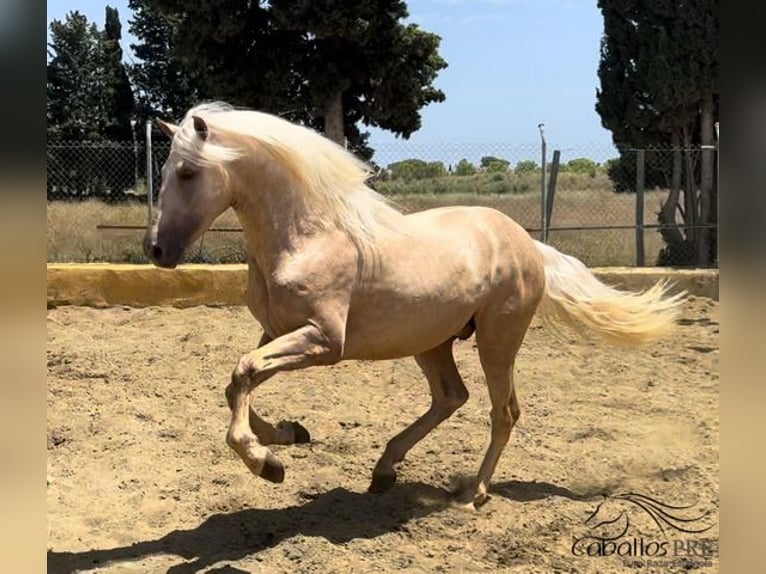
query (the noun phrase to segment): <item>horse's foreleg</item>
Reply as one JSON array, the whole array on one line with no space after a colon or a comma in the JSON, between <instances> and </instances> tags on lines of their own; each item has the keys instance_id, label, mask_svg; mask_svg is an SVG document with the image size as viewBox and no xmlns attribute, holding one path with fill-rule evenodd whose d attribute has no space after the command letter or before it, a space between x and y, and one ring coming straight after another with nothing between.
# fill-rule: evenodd
<instances>
[{"instance_id":1,"label":"horse's foreleg","mask_svg":"<svg viewBox=\"0 0 766 574\"><path fill-rule=\"evenodd\" d=\"M288 437L296 443L297 430L284 424L274 427L259 417L251 410L252 392L256 387L279 371L299 369L315 365L332 364L340 359L342 346L328 338L318 327L312 324L277 338L242 357L232 375L231 384L227 387L226 396L233 414L227 436L227 443L238 454L253 473L274 482L281 482L284 477L283 466L256 435L262 436L265 441Z\"/></svg>"},{"instance_id":2,"label":"horse's foreleg","mask_svg":"<svg viewBox=\"0 0 766 574\"><path fill-rule=\"evenodd\" d=\"M383 454L375 466L369 491L374 492L382 491L392 487L396 480L395 464L402 461L409 450L467 401L468 393L455 364L452 352L452 339L434 349L414 357L428 380L432 397L432 403L429 409L413 423L389 441Z\"/></svg>"},{"instance_id":3,"label":"horse's foreleg","mask_svg":"<svg viewBox=\"0 0 766 574\"><path fill-rule=\"evenodd\" d=\"M280 421L276 426L265 420L256 413L251 404L249 412L249 424L251 429L262 445L266 445L277 444L282 445L306 443L310 442L310 435L307 429L302 425L296 421ZM233 410L234 382L232 381L225 389L225 394L229 408Z\"/></svg>"},{"instance_id":4,"label":"horse's foreleg","mask_svg":"<svg viewBox=\"0 0 766 574\"><path fill-rule=\"evenodd\" d=\"M278 444L282 445L300 443L306 443L310 442L310 436L308 431L296 421L282 421L275 426L263 419L255 412L251 406L249 414L249 422L252 430L258 438L259 442L263 445ZM230 409L232 409L233 391L233 382L225 388L225 395ZM274 340L269 335L264 332L258 344L259 349Z\"/></svg>"}]
</instances>

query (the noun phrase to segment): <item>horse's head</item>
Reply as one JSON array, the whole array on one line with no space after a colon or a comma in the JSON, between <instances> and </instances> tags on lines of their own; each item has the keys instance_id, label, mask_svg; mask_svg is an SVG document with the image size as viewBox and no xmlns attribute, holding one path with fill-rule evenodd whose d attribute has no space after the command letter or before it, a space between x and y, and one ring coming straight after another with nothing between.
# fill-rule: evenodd
<instances>
[{"instance_id":1,"label":"horse's head","mask_svg":"<svg viewBox=\"0 0 766 574\"><path fill-rule=\"evenodd\" d=\"M172 139L170 154L162 169L162 185L159 193L157 218L153 226L150 222L144 241L144 250L152 262L161 267L173 268L178 264L187 248L207 230L217 217L231 205L232 197L228 179L223 166L234 152L216 142L221 136L210 129L204 119L198 116L187 117L180 125L174 125L158 120L159 128Z\"/></svg>"}]
</instances>

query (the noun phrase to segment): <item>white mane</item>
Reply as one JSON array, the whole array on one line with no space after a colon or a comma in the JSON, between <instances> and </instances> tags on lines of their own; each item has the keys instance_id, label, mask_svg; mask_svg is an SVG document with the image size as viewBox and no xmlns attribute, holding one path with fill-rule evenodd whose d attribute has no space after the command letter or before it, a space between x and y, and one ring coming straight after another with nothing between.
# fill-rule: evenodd
<instances>
[{"instance_id":1,"label":"white mane","mask_svg":"<svg viewBox=\"0 0 766 574\"><path fill-rule=\"evenodd\" d=\"M225 103L217 102L199 105L189 110L181 123L173 141L174 150L187 160L204 167L221 166L246 155L249 150L211 143L196 136L192 118L199 115L212 129L216 128L251 138L260 148L264 149L291 174L295 183L293 190L316 218L326 222L331 222L348 233L353 240L364 245L369 245L376 231L399 213L389 205L385 199L367 186L366 182L372 172L370 167L345 149L313 130L290 122L274 115L250 110L238 110Z\"/></svg>"}]
</instances>

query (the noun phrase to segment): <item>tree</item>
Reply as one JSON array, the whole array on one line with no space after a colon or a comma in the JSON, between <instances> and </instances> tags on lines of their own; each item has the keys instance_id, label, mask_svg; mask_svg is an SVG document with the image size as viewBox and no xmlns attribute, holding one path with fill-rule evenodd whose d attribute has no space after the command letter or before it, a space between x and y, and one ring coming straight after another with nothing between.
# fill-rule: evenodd
<instances>
[{"instance_id":1,"label":"tree","mask_svg":"<svg viewBox=\"0 0 766 574\"><path fill-rule=\"evenodd\" d=\"M447 172L443 163L438 161L432 162L428 162L418 159L407 159L389 164L388 169L391 180L402 179L406 181L434 178L445 176Z\"/></svg>"},{"instance_id":2,"label":"tree","mask_svg":"<svg viewBox=\"0 0 766 574\"><path fill-rule=\"evenodd\" d=\"M706 265L715 260L715 236L700 227L717 221L713 154L710 148L714 143L713 125L718 116L718 47L719 43L718 0L702 0L698 2L671 2L667 0L651 0L640 4L623 0L599 0L599 6L604 16L604 31L599 68L600 89L597 94L596 110L626 159L628 148L658 146L674 149L670 182L670 194L659 215L660 222L665 224L662 234L667 246L663 253L663 264L687 263ZM675 225L676 213L682 214L685 226ZM689 150L694 146L703 146L697 162L696 153Z\"/></svg>"},{"instance_id":3,"label":"tree","mask_svg":"<svg viewBox=\"0 0 766 574\"><path fill-rule=\"evenodd\" d=\"M581 157L570 160L566 165L566 171L583 174L587 174L594 178L597 171L598 165L596 162L588 158Z\"/></svg>"},{"instance_id":4,"label":"tree","mask_svg":"<svg viewBox=\"0 0 766 574\"><path fill-rule=\"evenodd\" d=\"M503 164L507 167L510 166L510 162L506 160L492 156L484 156L480 158L480 167L485 170L489 170L490 166L493 164Z\"/></svg>"},{"instance_id":5,"label":"tree","mask_svg":"<svg viewBox=\"0 0 766 574\"><path fill-rule=\"evenodd\" d=\"M489 162L486 167L486 171L490 173L507 173L509 169L510 161L500 159Z\"/></svg>"},{"instance_id":6,"label":"tree","mask_svg":"<svg viewBox=\"0 0 766 574\"><path fill-rule=\"evenodd\" d=\"M129 141L132 137L131 121L134 116L134 102L133 93L125 66L122 60L123 54L120 44L122 27L117 9L107 6L105 10L105 25L100 44L100 49L102 85L102 103L104 124L102 130L106 138L115 141Z\"/></svg>"},{"instance_id":7,"label":"tree","mask_svg":"<svg viewBox=\"0 0 766 574\"><path fill-rule=\"evenodd\" d=\"M454 174L458 176L467 176L476 174L476 169L474 165L465 158L459 161L455 167Z\"/></svg>"},{"instance_id":8,"label":"tree","mask_svg":"<svg viewBox=\"0 0 766 574\"><path fill-rule=\"evenodd\" d=\"M218 0L190 3L179 0L144 0L177 20L179 29L194 30L194 34L179 35L178 52L187 68L202 70L203 91L213 97L275 113L325 131L328 136L342 144L346 138L350 147L362 155L370 154L365 135L357 127L359 123L386 129L406 138L420 127L420 109L427 104L444 100L444 94L432 85L438 73L446 64L438 53L439 37L400 22L407 15L406 4L399 0L274 0L269 3Z\"/></svg>"},{"instance_id":9,"label":"tree","mask_svg":"<svg viewBox=\"0 0 766 574\"><path fill-rule=\"evenodd\" d=\"M202 91L203 83L200 79L199 71L185 65L177 50L180 18L158 9L155 2L148 0L129 0L129 6L133 13L133 18L130 22L130 31L140 42L136 44L131 44L131 48L139 61L130 67L129 73L137 93L137 118L142 124L147 118L160 117L180 120L188 109L206 96Z\"/></svg>"},{"instance_id":10,"label":"tree","mask_svg":"<svg viewBox=\"0 0 766 574\"><path fill-rule=\"evenodd\" d=\"M50 23L51 40L48 46L49 61L47 65L46 99L47 133L49 138L69 140L96 140L101 138L99 118L100 100L97 79L99 75L100 56L99 49L100 34L95 24L90 22L84 15L76 10L67 14L64 21L54 20Z\"/></svg>"},{"instance_id":11,"label":"tree","mask_svg":"<svg viewBox=\"0 0 766 574\"><path fill-rule=\"evenodd\" d=\"M95 196L111 200L123 198L125 190L134 184L135 166L130 162L124 161L122 143L131 139L131 122L133 111L133 96L124 65L120 46L121 28L117 11L107 6L104 31L100 30L79 12L70 12L63 22L55 20L51 23L51 38L47 71L47 132L49 138L69 143L51 147L48 152L47 170L49 191L75 198ZM82 147L83 141L91 144L86 148Z\"/></svg>"},{"instance_id":12,"label":"tree","mask_svg":"<svg viewBox=\"0 0 766 574\"><path fill-rule=\"evenodd\" d=\"M522 160L517 163L515 170L518 173L528 173L533 172L541 168L532 160Z\"/></svg>"},{"instance_id":13,"label":"tree","mask_svg":"<svg viewBox=\"0 0 766 574\"><path fill-rule=\"evenodd\" d=\"M55 20L50 24L51 40L48 48L49 60L47 67L47 113L48 135L60 139L83 141L107 139L118 141L131 139L130 121L133 113L133 95L122 57L122 51L120 46L121 26L117 10L106 6L105 27L102 32L82 14L76 11L68 13L63 22Z\"/></svg>"}]
</instances>

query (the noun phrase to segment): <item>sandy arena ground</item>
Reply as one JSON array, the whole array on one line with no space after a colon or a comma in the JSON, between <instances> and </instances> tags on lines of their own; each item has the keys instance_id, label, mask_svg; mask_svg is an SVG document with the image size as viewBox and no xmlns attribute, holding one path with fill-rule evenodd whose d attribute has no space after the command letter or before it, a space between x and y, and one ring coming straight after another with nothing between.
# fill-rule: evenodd
<instances>
[{"instance_id":1,"label":"sandy arena ground","mask_svg":"<svg viewBox=\"0 0 766 574\"><path fill-rule=\"evenodd\" d=\"M412 450L399 470L399 484L384 494L366 493L372 469L387 440L425 411L430 401L426 383L413 360L343 364L276 376L257 390L259 413L270 420L298 420L312 432L312 443L272 448L287 468L285 483L276 486L252 476L224 441L229 418L223 391L241 354L255 347L261 330L245 308L58 308L47 311L47 444L48 572L323 572L602 572L717 572L719 483L718 358L718 302L692 297L674 337L635 352L557 338L534 322L517 361L517 387L523 411L495 474L489 502L473 513L451 505L450 493L476 471L489 439L489 403L473 339L456 344L457 362L471 395L468 403ZM700 520L674 523L705 532L682 532L666 525L664 535L646 511L624 499L608 498L598 528L584 523L605 497L635 492L681 508L667 513ZM623 533L618 551L603 543L588 547L580 537ZM610 556L575 556L585 547Z\"/></svg>"}]
</instances>

